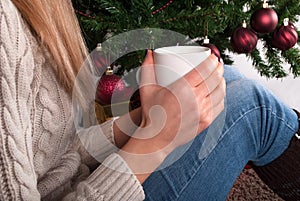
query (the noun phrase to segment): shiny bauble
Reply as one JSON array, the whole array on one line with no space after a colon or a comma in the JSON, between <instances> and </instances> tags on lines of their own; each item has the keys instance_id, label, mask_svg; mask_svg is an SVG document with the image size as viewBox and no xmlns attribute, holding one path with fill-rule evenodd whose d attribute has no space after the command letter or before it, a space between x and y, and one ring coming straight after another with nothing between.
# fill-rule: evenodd
<instances>
[{"instance_id":1,"label":"shiny bauble","mask_svg":"<svg viewBox=\"0 0 300 201\"><path fill-rule=\"evenodd\" d=\"M133 92L132 88L126 87L125 83L122 81L121 77L113 74L104 74L100 79L97 86L96 97L96 101L98 102L102 105L106 105L119 102L128 101L130 98Z\"/></svg>"},{"instance_id":2,"label":"shiny bauble","mask_svg":"<svg viewBox=\"0 0 300 201\"><path fill-rule=\"evenodd\" d=\"M298 34L293 24L287 21L289 20L285 19L284 23L278 28L274 31L272 38L272 42L273 46L281 50L287 50L291 48L297 43L298 39Z\"/></svg>"},{"instance_id":3,"label":"shiny bauble","mask_svg":"<svg viewBox=\"0 0 300 201\"><path fill-rule=\"evenodd\" d=\"M252 15L250 20L250 24L253 30L259 33L263 34L270 33L273 31L274 31L278 24L278 17L276 12L271 8L265 7L267 8L261 8L255 11Z\"/></svg>"},{"instance_id":4,"label":"shiny bauble","mask_svg":"<svg viewBox=\"0 0 300 201\"><path fill-rule=\"evenodd\" d=\"M233 34L231 36L230 40L231 46L234 52L239 53L249 53L253 51L256 47L258 39L258 38L255 32L248 28L244 22L242 27L238 27L238 28L234 30Z\"/></svg>"}]
</instances>

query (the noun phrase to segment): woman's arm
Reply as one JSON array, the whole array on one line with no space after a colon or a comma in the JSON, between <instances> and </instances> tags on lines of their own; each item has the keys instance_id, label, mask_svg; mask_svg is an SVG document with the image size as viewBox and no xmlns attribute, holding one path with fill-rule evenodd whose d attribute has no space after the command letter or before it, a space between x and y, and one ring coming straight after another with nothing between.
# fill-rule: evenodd
<instances>
[{"instance_id":1,"label":"woman's arm","mask_svg":"<svg viewBox=\"0 0 300 201\"><path fill-rule=\"evenodd\" d=\"M83 128L78 131L75 139L73 143L74 149L80 153L82 161L85 164L91 169L93 170L98 167L99 163L103 162L103 160L111 154L116 152L126 144L132 134L134 133L141 121L141 107L131 111L127 114L119 117L113 118L99 125L94 125L87 128Z\"/></svg>"},{"instance_id":2,"label":"woman's arm","mask_svg":"<svg viewBox=\"0 0 300 201\"><path fill-rule=\"evenodd\" d=\"M124 115L114 121L113 126L113 132L115 144L118 148L122 148L127 142L132 135L136 130L140 124L141 122L141 108L137 108L137 109L130 111L129 114Z\"/></svg>"},{"instance_id":3,"label":"woman's arm","mask_svg":"<svg viewBox=\"0 0 300 201\"><path fill-rule=\"evenodd\" d=\"M40 194L37 188L37 176L34 169L32 147L32 125L31 118L32 100L33 96L31 86L34 74L34 62L32 52L30 47L29 40L25 37L25 33L21 24L21 16L10 0L1 0L0 3L0 117L0 171L0 200L40 200Z\"/></svg>"}]
</instances>

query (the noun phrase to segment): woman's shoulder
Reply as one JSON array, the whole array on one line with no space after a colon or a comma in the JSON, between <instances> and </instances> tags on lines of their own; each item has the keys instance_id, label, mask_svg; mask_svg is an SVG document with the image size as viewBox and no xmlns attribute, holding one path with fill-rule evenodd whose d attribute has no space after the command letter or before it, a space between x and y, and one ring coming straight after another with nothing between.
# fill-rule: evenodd
<instances>
[{"instance_id":1,"label":"woman's shoulder","mask_svg":"<svg viewBox=\"0 0 300 201\"><path fill-rule=\"evenodd\" d=\"M30 41L26 32L26 26L24 25L24 21L20 13L17 8L11 0L0 0L0 57L2 62L0 62L0 74L8 79L7 82L14 87L17 83L17 78L10 75L15 75L18 70L19 74L22 70L22 76L24 74L27 79L23 81L29 84L32 80L34 68L34 57L33 55ZM23 72L25 68L27 72Z\"/></svg>"},{"instance_id":2,"label":"woman's shoulder","mask_svg":"<svg viewBox=\"0 0 300 201\"><path fill-rule=\"evenodd\" d=\"M23 31L22 18L20 13L14 4L11 0L1 0L0 3L0 33L1 31L0 39L2 43L6 43L7 44L12 45L15 43L20 42L19 40L15 41L20 37L20 35L24 34Z\"/></svg>"},{"instance_id":3,"label":"woman's shoulder","mask_svg":"<svg viewBox=\"0 0 300 201\"><path fill-rule=\"evenodd\" d=\"M18 10L14 4L11 0L1 0L0 2L0 6L1 22L2 22L1 25L2 27L2 23L6 22L7 24L10 20L11 21L16 23L18 20L19 22L20 14ZM3 21L4 20L6 21Z\"/></svg>"},{"instance_id":4,"label":"woman's shoulder","mask_svg":"<svg viewBox=\"0 0 300 201\"><path fill-rule=\"evenodd\" d=\"M26 22L23 18L21 13L15 5L12 0L0 0L0 46L4 47L5 53L10 53L14 52L15 56L21 55L19 54L26 52L32 54L32 41L31 36L33 36Z\"/></svg>"}]
</instances>

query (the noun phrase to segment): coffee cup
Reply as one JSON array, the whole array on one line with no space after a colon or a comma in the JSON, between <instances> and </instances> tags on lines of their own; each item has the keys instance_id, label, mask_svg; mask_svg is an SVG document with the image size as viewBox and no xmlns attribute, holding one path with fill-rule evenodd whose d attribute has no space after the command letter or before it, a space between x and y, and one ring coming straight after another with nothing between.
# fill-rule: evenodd
<instances>
[{"instance_id":1,"label":"coffee cup","mask_svg":"<svg viewBox=\"0 0 300 201\"><path fill-rule=\"evenodd\" d=\"M156 49L153 51L154 56L155 70L157 83L162 86L167 86L174 82L186 74L207 58L208 58L211 53L211 51L209 48L201 46L170 46L168 47L164 47Z\"/></svg>"},{"instance_id":2,"label":"coffee cup","mask_svg":"<svg viewBox=\"0 0 300 201\"><path fill-rule=\"evenodd\" d=\"M155 66L155 70L157 83L162 86L167 86L174 82L185 75L203 61L211 54L211 50L209 48L201 46L167 46L169 47L164 47L156 49L153 52ZM140 68L139 68L136 75L137 82L140 83Z\"/></svg>"}]
</instances>

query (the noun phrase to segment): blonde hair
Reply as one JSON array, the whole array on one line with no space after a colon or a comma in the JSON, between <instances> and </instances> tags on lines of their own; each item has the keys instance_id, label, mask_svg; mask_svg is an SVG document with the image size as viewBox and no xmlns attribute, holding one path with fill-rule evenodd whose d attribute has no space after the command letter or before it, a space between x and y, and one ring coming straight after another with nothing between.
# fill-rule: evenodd
<instances>
[{"instance_id":1,"label":"blonde hair","mask_svg":"<svg viewBox=\"0 0 300 201\"><path fill-rule=\"evenodd\" d=\"M87 50L83 39L81 33L77 18L74 12L71 0L12 0L21 13L23 17L31 27L35 34L39 37L41 42L49 51L57 65L52 66L57 74L59 81L71 95L76 76L87 55Z\"/></svg>"}]
</instances>

